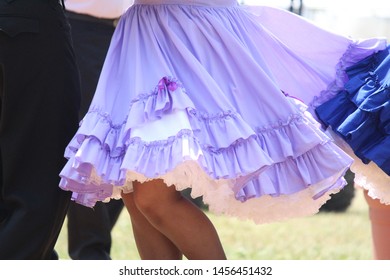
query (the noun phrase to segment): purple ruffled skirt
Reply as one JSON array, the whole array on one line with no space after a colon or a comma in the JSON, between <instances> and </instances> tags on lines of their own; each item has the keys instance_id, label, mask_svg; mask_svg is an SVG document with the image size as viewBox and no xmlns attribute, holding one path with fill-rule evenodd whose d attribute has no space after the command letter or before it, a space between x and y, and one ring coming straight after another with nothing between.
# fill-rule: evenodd
<instances>
[{"instance_id":1,"label":"purple ruffled skirt","mask_svg":"<svg viewBox=\"0 0 390 280\"><path fill-rule=\"evenodd\" d=\"M352 159L325 134L303 105L286 95L298 97L308 104L312 104L336 86L343 77L339 69L384 47L380 38L359 42L327 32L292 14L278 9L263 7L247 7L239 5L233 0L181 0L139 0L122 16L111 43L93 101L78 130L65 152L68 162L61 173L60 188L73 192L73 200L92 208L96 202L120 197L120 192L131 192L134 179L141 182L159 178L179 190L190 188L193 197L201 196L211 211L263 223L310 215L316 212L329 197L344 186L343 174L351 165Z\"/></svg>"}]
</instances>

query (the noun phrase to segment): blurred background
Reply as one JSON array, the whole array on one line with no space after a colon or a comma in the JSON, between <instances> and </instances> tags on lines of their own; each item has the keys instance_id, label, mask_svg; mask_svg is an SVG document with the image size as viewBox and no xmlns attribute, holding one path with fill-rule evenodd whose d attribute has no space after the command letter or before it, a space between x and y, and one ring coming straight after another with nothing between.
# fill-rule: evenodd
<instances>
[{"instance_id":1,"label":"blurred background","mask_svg":"<svg viewBox=\"0 0 390 280\"><path fill-rule=\"evenodd\" d=\"M390 4L389 0L240 0L241 3L249 5L261 5L274 6L292 11L305 17L315 22L323 27L338 33L354 37L362 37L366 38L376 36L381 36L390 37Z\"/></svg>"}]
</instances>

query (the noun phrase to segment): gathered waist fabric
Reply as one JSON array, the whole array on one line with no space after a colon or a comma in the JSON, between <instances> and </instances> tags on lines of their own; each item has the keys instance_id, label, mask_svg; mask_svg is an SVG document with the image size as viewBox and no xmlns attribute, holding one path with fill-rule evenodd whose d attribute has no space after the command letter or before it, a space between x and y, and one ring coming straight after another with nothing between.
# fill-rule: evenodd
<instances>
[{"instance_id":1,"label":"gathered waist fabric","mask_svg":"<svg viewBox=\"0 0 390 280\"><path fill-rule=\"evenodd\" d=\"M162 4L171 4L188 5L207 6L211 6L211 7L215 6L218 7L233 6L238 4L236 0L135 0L134 3L135 4L157 5Z\"/></svg>"}]
</instances>

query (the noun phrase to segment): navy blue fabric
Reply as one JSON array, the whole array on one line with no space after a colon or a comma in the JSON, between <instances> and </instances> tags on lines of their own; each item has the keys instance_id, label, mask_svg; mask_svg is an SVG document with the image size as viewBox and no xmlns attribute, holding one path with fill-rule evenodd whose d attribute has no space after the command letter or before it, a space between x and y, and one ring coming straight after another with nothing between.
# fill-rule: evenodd
<instances>
[{"instance_id":1,"label":"navy blue fabric","mask_svg":"<svg viewBox=\"0 0 390 280\"><path fill-rule=\"evenodd\" d=\"M347 69L349 80L342 91L332 99L316 108L317 117L327 126L329 126L349 144L359 158L365 163L374 162L385 172L390 176L390 46L388 48L373 55L368 57L351 67Z\"/></svg>"}]
</instances>

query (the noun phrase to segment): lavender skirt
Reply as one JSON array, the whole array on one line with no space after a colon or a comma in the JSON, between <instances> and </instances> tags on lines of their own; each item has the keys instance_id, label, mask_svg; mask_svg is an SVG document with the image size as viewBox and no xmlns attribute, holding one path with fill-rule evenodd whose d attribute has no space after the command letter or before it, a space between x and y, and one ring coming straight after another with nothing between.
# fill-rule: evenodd
<instances>
[{"instance_id":1,"label":"lavender skirt","mask_svg":"<svg viewBox=\"0 0 390 280\"><path fill-rule=\"evenodd\" d=\"M61 173L60 188L73 192L74 201L92 207L97 202L120 197L120 192L131 192L133 180L142 182L161 177L168 185L180 190L190 187L193 198L201 196L211 211L263 223L315 214L330 195L344 186L343 176L353 160L324 134L309 113L318 101L329 97L342 84L344 68L386 46L382 39L356 41L322 30L305 20L285 11L264 7L247 7L238 5L235 0L145 0L136 2L122 17L114 35L101 75L94 99L75 136L64 152L68 162ZM297 96L310 107L306 107L295 99L285 95Z\"/></svg>"}]
</instances>

